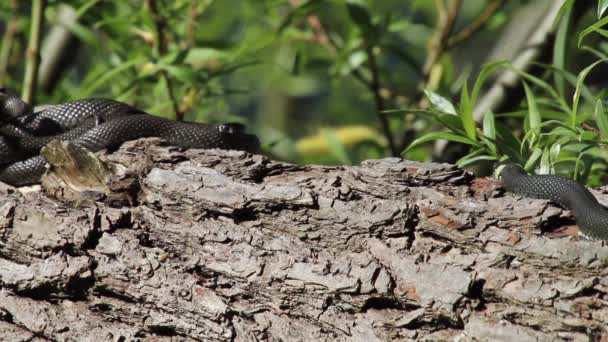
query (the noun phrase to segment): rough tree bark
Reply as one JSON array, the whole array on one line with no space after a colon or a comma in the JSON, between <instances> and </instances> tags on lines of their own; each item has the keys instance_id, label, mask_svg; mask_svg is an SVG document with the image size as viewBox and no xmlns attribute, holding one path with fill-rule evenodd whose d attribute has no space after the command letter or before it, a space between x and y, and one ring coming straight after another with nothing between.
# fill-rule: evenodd
<instances>
[{"instance_id":1,"label":"rough tree bark","mask_svg":"<svg viewBox=\"0 0 608 342\"><path fill-rule=\"evenodd\" d=\"M165 146L155 138L126 143L115 153L97 153L104 163L95 176L66 178L52 172L39 191L19 191L7 185L0 186L0 335L3 341L261 341L342 341L425 340L584 341L608 339L608 247L602 242L577 241L574 228L541 231L540 226L555 227L573 223L567 213L543 200L520 199L503 192L498 181L477 178L448 164L424 164L396 159L372 160L355 167L296 166L241 152L212 150L184 150ZM55 153L57 166L70 166L70 154Z\"/></svg>"}]
</instances>

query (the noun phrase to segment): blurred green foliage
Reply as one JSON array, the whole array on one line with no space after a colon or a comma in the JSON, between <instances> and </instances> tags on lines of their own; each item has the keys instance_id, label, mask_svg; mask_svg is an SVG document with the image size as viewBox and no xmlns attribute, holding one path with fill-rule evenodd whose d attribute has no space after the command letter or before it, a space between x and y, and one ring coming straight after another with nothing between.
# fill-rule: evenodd
<instances>
[{"instance_id":1,"label":"blurred green foliage","mask_svg":"<svg viewBox=\"0 0 608 342\"><path fill-rule=\"evenodd\" d=\"M188 120L211 122L241 121L262 138L266 153L280 159L303 163L343 164L405 152L406 158L431 160L432 140L444 139L468 146L459 156L458 163L463 166L509 158L525 165L530 170L567 173L582 180L598 184L606 173L604 145L608 128L601 84L596 76L592 86L585 84L606 57L606 1L599 1L577 21L571 20L574 0L567 1L560 13L551 59L535 75L517 70L524 83L524 95L514 111L486 114L476 123L473 112L483 91L492 83L497 72L513 68L509 61L484 64L506 26L522 18L519 13L533 2L522 0L413 1L393 0L104 0L47 1L45 13L46 27L43 38L52 26L65 25L60 14L62 6L71 6L78 15L77 23L66 26L78 39L80 47L71 51L64 74L47 93L39 93L37 102L62 102L82 97L101 96L124 100L159 116L176 117L175 108ZM13 0L0 3L0 19L4 33L0 55L1 84L20 91L26 62L27 31L31 20L28 2ZM483 25L461 40L441 40L441 28L450 24L450 5L459 3L449 38L454 38L483 19ZM6 35L9 26L15 30L12 38ZM2 50L8 56L2 64Z\"/></svg>"}]
</instances>

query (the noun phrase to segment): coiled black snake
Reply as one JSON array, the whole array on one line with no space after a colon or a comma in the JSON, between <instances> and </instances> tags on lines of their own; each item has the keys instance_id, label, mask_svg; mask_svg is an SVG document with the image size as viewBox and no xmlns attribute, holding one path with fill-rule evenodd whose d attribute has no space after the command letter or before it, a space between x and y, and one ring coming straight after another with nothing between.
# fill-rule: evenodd
<instances>
[{"instance_id":1,"label":"coiled black snake","mask_svg":"<svg viewBox=\"0 0 608 342\"><path fill-rule=\"evenodd\" d=\"M123 142L144 137L159 137L173 145L188 148L210 148L233 149L255 152L259 149L259 140L255 135L247 134L243 125L234 123L215 125L174 121L154 116L123 103L108 99L84 99L57 105L49 105L31 110L28 105L16 97L0 91L0 166L0 181L14 185L21 185L37 183L44 172L46 161L39 153L41 148L52 140L67 140L87 148L92 151L118 147Z\"/></svg>"},{"instance_id":2,"label":"coiled black snake","mask_svg":"<svg viewBox=\"0 0 608 342\"><path fill-rule=\"evenodd\" d=\"M581 234L587 238L594 239L608 240L608 209L599 203L595 197L590 193L588 189L574 181L564 177L552 175L528 175L518 164L506 164L501 174L503 184L507 190L519 195L542 199L548 199L573 212Z\"/></svg>"}]
</instances>

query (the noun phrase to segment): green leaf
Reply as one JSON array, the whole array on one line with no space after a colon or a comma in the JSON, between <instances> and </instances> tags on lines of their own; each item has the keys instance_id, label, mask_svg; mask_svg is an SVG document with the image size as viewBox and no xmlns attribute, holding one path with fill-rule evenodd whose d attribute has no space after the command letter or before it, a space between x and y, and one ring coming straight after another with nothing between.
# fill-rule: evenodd
<instances>
[{"instance_id":1,"label":"green leaf","mask_svg":"<svg viewBox=\"0 0 608 342\"><path fill-rule=\"evenodd\" d=\"M594 111L594 117L600 131L604 136L606 138L608 138L608 116L604 110L603 103L601 99L597 99Z\"/></svg>"},{"instance_id":2,"label":"green leaf","mask_svg":"<svg viewBox=\"0 0 608 342\"><path fill-rule=\"evenodd\" d=\"M572 13L572 6L564 14L564 15L560 22L556 35L553 48L553 66L558 69L565 69L565 61L568 50L567 48L568 44L568 38L570 35L570 28ZM553 76L558 93L563 97L565 93L565 83L564 76L559 73L554 73Z\"/></svg>"},{"instance_id":3,"label":"green leaf","mask_svg":"<svg viewBox=\"0 0 608 342\"><path fill-rule=\"evenodd\" d=\"M596 132L592 131L584 131L580 136L580 141L594 142L598 137L598 135Z\"/></svg>"},{"instance_id":4,"label":"green leaf","mask_svg":"<svg viewBox=\"0 0 608 342\"><path fill-rule=\"evenodd\" d=\"M537 147L533 149L532 153L526 162L523 168L527 171L532 171L534 168L538 160L541 156L543 152L542 149L541 149Z\"/></svg>"},{"instance_id":5,"label":"green leaf","mask_svg":"<svg viewBox=\"0 0 608 342\"><path fill-rule=\"evenodd\" d=\"M439 113L432 110L421 109L413 108L399 108L401 109L397 109L385 110L380 113L389 114L397 114L406 113L421 114L427 116L434 116Z\"/></svg>"},{"instance_id":6,"label":"green leaf","mask_svg":"<svg viewBox=\"0 0 608 342\"><path fill-rule=\"evenodd\" d=\"M411 71L417 76L422 76L422 67L420 62L416 56L414 51L409 46L405 46L391 42L386 42L382 41L379 45L381 48L395 55L404 64L409 66Z\"/></svg>"},{"instance_id":7,"label":"green leaf","mask_svg":"<svg viewBox=\"0 0 608 342\"><path fill-rule=\"evenodd\" d=\"M549 151L545 148L543 151L540 163L539 172L541 174L551 174L553 170L551 163Z\"/></svg>"},{"instance_id":8,"label":"green leaf","mask_svg":"<svg viewBox=\"0 0 608 342\"><path fill-rule=\"evenodd\" d=\"M63 26L67 29L74 34L81 40L93 48L97 48L99 45L99 37L89 28L77 22L74 22Z\"/></svg>"},{"instance_id":9,"label":"green leaf","mask_svg":"<svg viewBox=\"0 0 608 342\"><path fill-rule=\"evenodd\" d=\"M584 69L580 72L577 79L577 83L574 95L573 96L573 102L572 107L570 125L575 126L576 124L576 120L581 92L584 85L584 81L587 76L593 68L599 64L604 62L608 60L608 58L604 58L595 62Z\"/></svg>"},{"instance_id":10,"label":"green leaf","mask_svg":"<svg viewBox=\"0 0 608 342\"><path fill-rule=\"evenodd\" d=\"M501 143L497 146L498 150L507 155L508 155L510 160L521 162L524 160L520 152L520 142L515 136L511 128L499 122L495 122L497 134L497 138Z\"/></svg>"},{"instance_id":11,"label":"green leaf","mask_svg":"<svg viewBox=\"0 0 608 342\"><path fill-rule=\"evenodd\" d=\"M598 19L600 19L608 8L608 0L599 0L598 3L597 15Z\"/></svg>"},{"instance_id":12,"label":"green leaf","mask_svg":"<svg viewBox=\"0 0 608 342\"><path fill-rule=\"evenodd\" d=\"M543 128L550 125L554 125L558 127L553 128L549 134L550 135L578 136L584 131L582 128L569 126L560 121L553 120L549 120L542 123L541 126Z\"/></svg>"},{"instance_id":13,"label":"green leaf","mask_svg":"<svg viewBox=\"0 0 608 342\"><path fill-rule=\"evenodd\" d=\"M431 104L436 108L442 112L450 114L457 115L456 110L454 106L450 101L438 94L429 90L424 90L424 92Z\"/></svg>"},{"instance_id":14,"label":"green leaf","mask_svg":"<svg viewBox=\"0 0 608 342\"><path fill-rule=\"evenodd\" d=\"M608 17L606 17L598 21L584 30L580 32L578 39L578 45L576 45L580 48L585 37L591 33L595 32L605 37L608 37L608 31L600 29L600 28L608 23Z\"/></svg>"},{"instance_id":15,"label":"green leaf","mask_svg":"<svg viewBox=\"0 0 608 342\"><path fill-rule=\"evenodd\" d=\"M494 114L492 111L488 111L484 117L483 122L483 132L485 136L489 138L494 139L496 138L496 130Z\"/></svg>"},{"instance_id":16,"label":"green leaf","mask_svg":"<svg viewBox=\"0 0 608 342\"><path fill-rule=\"evenodd\" d=\"M554 100L558 102L560 107L566 112L570 112L570 108L568 104L549 84L543 80L526 72L525 72L514 67L510 64L508 64L508 68L518 74L523 78L533 84L545 90L548 94L552 96Z\"/></svg>"},{"instance_id":17,"label":"green leaf","mask_svg":"<svg viewBox=\"0 0 608 342\"><path fill-rule=\"evenodd\" d=\"M480 146L477 142L472 140L468 137L446 132L432 132L428 133L412 142L403 153L405 153L410 150L420 145L431 141L440 140L447 140L466 144L474 146Z\"/></svg>"},{"instance_id":18,"label":"green leaf","mask_svg":"<svg viewBox=\"0 0 608 342\"><path fill-rule=\"evenodd\" d=\"M558 68L554 66L541 63L533 63L553 72L554 74L558 74L574 88L576 87L577 80L577 76L566 70ZM590 102L594 102L595 98L587 86L583 86L582 91L582 95L584 99ZM608 56L603 56L598 58L604 58L608 57ZM544 112L543 110L543 118L544 116Z\"/></svg>"},{"instance_id":19,"label":"green leaf","mask_svg":"<svg viewBox=\"0 0 608 342\"><path fill-rule=\"evenodd\" d=\"M539 129L542 120L539 112L535 97L526 82L523 82L524 87L525 91L528 108L528 111L526 117L530 126L530 130L535 130Z\"/></svg>"},{"instance_id":20,"label":"green leaf","mask_svg":"<svg viewBox=\"0 0 608 342\"><path fill-rule=\"evenodd\" d=\"M487 139L486 143L487 143L492 155L497 156L496 139L496 131L495 120L493 112L489 111L484 115L483 124L483 131L484 135Z\"/></svg>"},{"instance_id":21,"label":"green leaf","mask_svg":"<svg viewBox=\"0 0 608 342\"><path fill-rule=\"evenodd\" d=\"M283 33L285 29L291 25L294 21L302 19L306 17L312 13L318 10L323 3L320 1L311 0L295 8L287 15L283 21L279 26L278 31L279 34Z\"/></svg>"},{"instance_id":22,"label":"green leaf","mask_svg":"<svg viewBox=\"0 0 608 342\"><path fill-rule=\"evenodd\" d=\"M348 76L353 70L357 69L366 62L368 57L365 51L354 49L355 50L344 51L339 55L331 69L331 75Z\"/></svg>"},{"instance_id":23,"label":"green leaf","mask_svg":"<svg viewBox=\"0 0 608 342\"><path fill-rule=\"evenodd\" d=\"M192 68L186 66L166 65L160 65L161 68L166 71L169 75L178 80L184 83L194 83L196 79L196 76Z\"/></svg>"},{"instance_id":24,"label":"green leaf","mask_svg":"<svg viewBox=\"0 0 608 342\"><path fill-rule=\"evenodd\" d=\"M122 74L127 70L131 68L142 64L147 61L143 58L137 58L130 60L126 61L119 65L114 67L108 72L99 78L94 81L94 83L84 89L77 97L78 98L90 97L92 93L102 86L107 82L113 78L118 76Z\"/></svg>"},{"instance_id":25,"label":"green leaf","mask_svg":"<svg viewBox=\"0 0 608 342\"><path fill-rule=\"evenodd\" d=\"M103 0L90 0L82 5L81 7L77 9L76 13L78 18L82 17L86 12L98 3L102 1Z\"/></svg>"},{"instance_id":26,"label":"green leaf","mask_svg":"<svg viewBox=\"0 0 608 342\"><path fill-rule=\"evenodd\" d=\"M576 157L564 157L554 162L553 167L554 165L554 169L558 164L567 164L567 166L565 169L569 170L573 170L574 177L576 177L576 174L581 166L582 167L584 168L584 162L579 159L583 156L581 155L580 155Z\"/></svg>"},{"instance_id":27,"label":"green leaf","mask_svg":"<svg viewBox=\"0 0 608 342\"><path fill-rule=\"evenodd\" d=\"M551 145L549 152L550 159L556 161L558 160L560 152L561 152L562 145L562 141L565 139L559 139L559 140Z\"/></svg>"},{"instance_id":28,"label":"green leaf","mask_svg":"<svg viewBox=\"0 0 608 342\"><path fill-rule=\"evenodd\" d=\"M480 161L492 160L496 160L498 159L494 156L486 155L479 155L481 156L470 157L466 156L457 161L456 164L458 167L462 168Z\"/></svg>"},{"instance_id":29,"label":"green leaf","mask_svg":"<svg viewBox=\"0 0 608 342\"><path fill-rule=\"evenodd\" d=\"M578 155L576 165L575 163L574 176L575 180L576 180L580 181L579 176L579 175L583 175L584 172L585 174L585 163L582 159L585 155L586 152L591 149L596 147L598 146L592 145L585 145L580 151ZM579 164L583 167L583 171L579 171Z\"/></svg>"},{"instance_id":30,"label":"green leaf","mask_svg":"<svg viewBox=\"0 0 608 342\"><path fill-rule=\"evenodd\" d=\"M461 135L466 136L466 132L463 125L462 121L460 117L452 114L442 113L437 113L435 116L438 121L443 125L448 128L454 133Z\"/></svg>"},{"instance_id":31,"label":"green leaf","mask_svg":"<svg viewBox=\"0 0 608 342\"><path fill-rule=\"evenodd\" d=\"M568 0L564 2L564 3L561 7L556 16L553 23L552 22L552 27L556 27L558 23L564 15L566 11L568 11L573 5L575 1L576 0Z\"/></svg>"},{"instance_id":32,"label":"green leaf","mask_svg":"<svg viewBox=\"0 0 608 342\"><path fill-rule=\"evenodd\" d=\"M375 29L373 25L371 16L367 8L362 4L358 1L352 0L347 0L346 4L349 15L355 24L360 28L364 35L365 40L369 40L373 38Z\"/></svg>"},{"instance_id":33,"label":"green leaf","mask_svg":"<svg viewBox=\"0 0 608 342\"><path fill-rule=\"evenodd\" d=\"M528 107L528 112L526 116L526 121L529 127L530 139L530 147L534 146L538 137L540 133L541 119L536 102L534 95L525 81L523 83L527 101Z\"/></svg>"},{"instance_id":34,"label":"green leaf","mask_svg":"<svg viewBox=\"0 0 608 342\"><path fill-rule=\"evenodd\" d=\"M468 137L472 140L477 140L475 123L472 112L473 110L470 100L468 92L468 85L466 80L461 91L460 114L464 128L466 132Z\"/></svg>"},{"instance_id":35,"label":"green leaf","mask_svg":"<svg viewBox=\"0 0 608 342\"><path fill-rule=\"evenodd\" d=\"M480 91L486 79L493 73L498 69L510 65L510 62L506 61L499 61L488 64L484 65L479 74L475 82L471 95L471 101L472 105L475 105Z\"/></svg>"},{"instance_id":36,"label":"green leaf","mask_svg":"<svg viewBox=\"0 0 608 342\"><path fill-rule=\"evenodd\" d=\"M463 126L461 118L459 116L434 110L414 109L407 108L403 109L385 110L381 112L386 114L399 113L407 113L418 114L428 118L433 118L453 132L459 135L466 136L466 133Z\"/></svg>"},{"instance_id":37,"label":"green leaf","mask_svg":"<svg viewBox=\"0 0 608 342\"><path fill-rule=\"evenodd\" d=\"M233 73L238 70L244 68L260 64L260 62L253 60L255 61L247 61L237 62L224 66L222 69L215 71L209 73L209 78L212 78L229 74Z\"/></svg>"},{"instance_id":38,"label":"green leaf","mask_svg":"<svg viewBox=\"0 0 608 342\"><path fill-rule=\"evenodd\" d=\"M165 64L183 64L189 54L190 50L188 49L179 49L181 50L172 51L168 53L160 59L161 62Z\"/></svg>"}]
</instances>

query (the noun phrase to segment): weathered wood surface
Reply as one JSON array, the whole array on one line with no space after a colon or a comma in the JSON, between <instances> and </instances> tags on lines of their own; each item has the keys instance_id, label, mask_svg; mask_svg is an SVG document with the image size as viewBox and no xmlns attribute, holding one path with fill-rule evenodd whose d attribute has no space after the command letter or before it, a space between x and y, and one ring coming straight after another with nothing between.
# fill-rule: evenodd
<instances>
[{"instance_id":1,"label":"weathered wood surface","mask_svg":"<svg viewBox=\"0 0 608 342\"><path fill-rule=\"evenodd\" d=\"M0 186L0 334L2 341L281 341L383 341L387 340L526 341L608 341L608 246L601 242L577 241L574 228L542 232L539 227L569 224L568 214L544 201L520 199L503 192L498 181L477 178L450 165L424 164L394 159L372 160L355 167L296 166L241 152L212 150L184 150L164 146L156 139L146 139L126 144L112 155L99 154L117 174L93 191L71 190L55 176L48 177L43 186L46 192L20 192L9 186Z\"/></svg>"}]
</instances>

